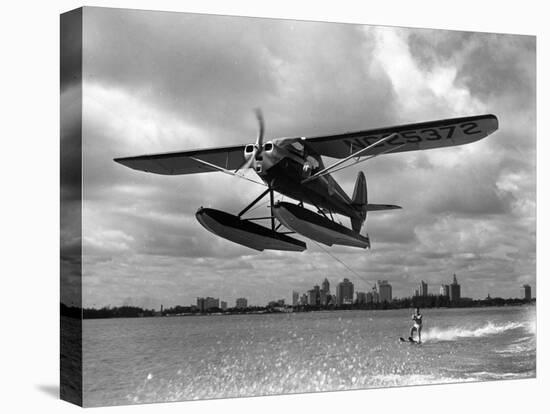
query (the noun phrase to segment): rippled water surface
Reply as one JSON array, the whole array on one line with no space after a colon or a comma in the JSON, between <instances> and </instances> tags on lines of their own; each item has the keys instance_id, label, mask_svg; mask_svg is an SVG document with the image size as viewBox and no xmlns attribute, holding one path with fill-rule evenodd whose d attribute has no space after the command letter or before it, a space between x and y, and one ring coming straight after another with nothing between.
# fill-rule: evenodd
<instances>
[{"instance_id":1,"label":"rippled water surface","mask_svg":"<svg viewBox=\"0 0 550 414\"><path fill-rule=\"evenodd\" d=\"M318 312L262 315L205 316L124 319L85 320L83 328L84 374L84 402L86 406L108 405L333 390L534 377L536 365L535 307L518 307L469 309L427 309L423 311L424 318L423 343L419 345L398 342L399 336L408 336L411 310Z\"/></svg>"}]
</instances>

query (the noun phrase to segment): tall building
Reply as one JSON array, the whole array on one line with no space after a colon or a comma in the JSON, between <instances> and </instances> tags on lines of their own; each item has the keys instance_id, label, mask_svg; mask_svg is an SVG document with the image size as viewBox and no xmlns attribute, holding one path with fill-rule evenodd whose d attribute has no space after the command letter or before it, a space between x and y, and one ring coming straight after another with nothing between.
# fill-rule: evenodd
<instances>
[{"instance_id":1,"label":"tall building","mask_svg":"<svg viewBox=\"0 0 550 414\"><path fill-rule=\"evenodd\" d=\"M322 283L321 287L321 291L324 291L327 295L327 297L330 293L330 284L327 278L326 277Z\"/></svg>"},{"instance_id":2,"label":"tall building","mask_svg":"<svg viewBox=\"0 0 550 414\"><path fill-rule=\"evenodd\" d=\"M391 284L388 283L387 280L378 280L377 285L378 283L378 291L380 302L388 302L388 303L392 301L392 288Z\"/></svg>"},{"instance_id":3,"label":"tall building","mask_svg":"<svg viewBox=\"0 0 550 414\"><path fill-rule=\"evenodd\" d=\"M293 306L297 306L299 301L299 293L297 291L293 291L292 294L292 304Z\"/></svg>"},{"instance_id":4,"label":"tall building","mask_svg":"<svg viewBox=\"0 0 550 414\"><path fill-rule=\"evenodd\" d=\"M327 292L322 289L320 291L320 295L319 302L321 306L326 306L328 303L330 297L331 296L327 294Z\"/></svg>"},{"instance_id":5,"label":"tall building","mask_svg":"<svg viewBox=\"0 0 550 414\"><path fill-rule=\"evenodd\" d=\"M248 307L248 303L246 298L238 298L236 301L236 308L241 309L246 308Z\"/></svg>"},{"instance_id":6,"label":"tall building","mask_svg":"<svg viewBox=\"0 0 550 414\"><path fill-rule=\"evenodd\" d=\"M220 308L225 311L226 309L227 311L227 302L225 301L221 301L220 304Z\"/></svg>"},{"instance_id":7,"label":"tall building","mask_svg":"<svg viewBox=\"0 0 550 414\"><path fill-rule=\"evenodd\" d=\"M421 296L424 297L428 296L428 287L427 283L422 280L420 283L418 288L420 297Z\"/></svg>"},{"instance_id":8,"label":"tall building","mask_svg":"<svg viewBox=\"0 0 550 414\"><path fill-rule=\"evenodd\" d=\"M337 284L336 293L336 302L338 306L346 304L351 304L353 301L354 291L354 287L353 283L348 280L350 279L344 278L344 280Z\"/></svg>"},{"instance_id":9,"label":"tall building","mask_svg":"<svg viewBox=\"0 0 550 414\"><path fill-rule=\"evenodd\" d=\"M527 284L524 284L523 287L524 299L527 300L531 300L532 297L531 292L531 286Z\"/></svg>"},{"instance_id":10,"label":"tall building","mask_svg":"<svg viewBox=\"0 0 550 414\"><path fill-rule=\"evenodd\" d=\"M311 289L307 291L307 295L308 299L307 300L307 304L311 306L315 306L317 304L317 300L316 293L314 289Z\"/></svg>"},{"instance_id":11,"label":"tall building","mask_svg":"<svg viewBox=\"0 0 550 414\"><path fill-rule=\"evenodd\" d=\"M356 292L356 303L359 304L365 304L366 302L366 293L364 292Z\"/></svg>"},{"instance_id":12,"label":"tall building","mask_svg":"<svg viewBox=\"0 0 550 414\"><path fill-rule=\"evenodd\" d=\"M322 283L321 285L319 303L323 306L327 306L330 301L331 296L330 295L330 284L327 278L325 278Z\"/></svg>"},{"instance_id":13,"label":"tall building","mask_svg":"<svg viewBox=\"0 0 550 414\"><path fill-rule=\"evenodd\" d=\"M416 297L420 296L420 292L418 287L417 287L413 289L413 296Z\"/></svg>"},{"instance_id":14,"label":"tall building","mask_svg":"<svg viewBox=\"0 0 550 414\"><path fill-rule=\"evenodd\" d=\"M380 301L380 296L378 291L376 285L374 285L371 291L372 298L372 302L375 303L379 303Z\"/></svg>"},{"instance_id":15,"label":"tall building","mask_svg":"<svg viewBox=\"0 0 550 414\"><path fill-rule=\"evenodd\" d=\"M207 297L205 299L205 309L207 310L213 308L219 308L219 298Z\"/></svg>"},{"instance_id":16,"label":"tall building","mask_svg":"<svg viewBox=\"0 0 550 414\"><path fill-rule=\"evenodd\" d=\"M316 297L316 301L317 305L320 304L320 289L319 285L315 285L313 288L313 289L315 292Z\"/></svg>"},{"instance_id":17,"label":"tall building","mask_svg":"<svg viewBox=\"0 0 550 414\"><path fill-rule=\"evenodd\" d=\"M456 274L454 274L453 277L453 281L450 285L449 296L451 302L456 302L460 301L461 293L461 287L458 283L457 281Z\"/></svg>"},{"instance_id":18,"label":"tall building","mask_svg":"<svg viewBox=\"0 0 550 414\"><path fill-rule=\"evenodd\" d=\"M304 293L300 298L300 302L299 300L300 305L304 306L308 304L308 298L307 294Z\"/></svg>"},{"instance_id":19,"label":"tall building","mask_svg":"<svg viewBox=\"0 0 550 414\"><path fill-rule=\"evenodd\" d=\"M308 291L308 304L311 306L318 306L320 303L320 289L318 285L315 285L312 289Z\"/></svg>"},{"instance_id":20,"label":"tall building","mask_svg":"<svg viewBox=\"0 0 550 414\"><path fill-rule=\"evenodd\" d=\"M366 295L366 303L373 303L373 296L372 292L367 292Z\"/></svg>"},{"instance_id":21,"label":"tall building","mask_svg":"<svg viewBox=\"0 0 550 414\"><path fill-rule=\"evenodd\" d=\"M198 308L200 312L204 312L212 308L219 308L219 299L210 297L202 298L204 297L197 297L197 308Z\"/></svg>"},{"instance_id":22,"label":"tall building","mask_svg":"<svg viewBox=\"0 0 550 414\"><path fill-rule=\"evenodd\" d=\"M440 296L449 297L450 293L450 290L449 285L442 284L440 288Z\"/></svg>"}]
</instances>

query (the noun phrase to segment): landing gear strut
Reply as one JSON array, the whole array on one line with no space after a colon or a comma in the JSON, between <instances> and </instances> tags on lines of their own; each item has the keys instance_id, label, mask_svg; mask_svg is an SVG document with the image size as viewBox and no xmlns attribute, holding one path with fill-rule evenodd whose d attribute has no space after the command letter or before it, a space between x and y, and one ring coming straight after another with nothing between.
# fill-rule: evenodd
<instances>
[{"instance_id":1,"label":"landing gear strut","mask_svg":"<svg viewBox=\"0 0 550 414\"><path fill-rule=\"evenodd\" d=\"M293 251L303 251L307 248L306 244L302 241L289 237L286 232L281 232L277 231L281 226L280 222L276 227L274 211L274 198L273 189L270 187L248 205L236 216L229 213L214 209L201 207L196 214L197 219L201 225L213 233L221 237L236 243L261 251L268 249L274 250ZM266 217L243 218L241 217L269 193L270 195L271 209L271 214ZM269 220L272 228L254 223L255 220Z\"/></svg>"},{"instance_id":2,"label":"landing gear strut","mask_svg":"<svg viewBox=\"0 0 550 414\"><path fill-rule=\"evenodd\" d=\"M238 215L239 219L240 218L269 193L270 197L270 211L271 213L269 217L265 217L251 218L246 220L253 220L270 219L271 223L271 230L276 231L280 226L275 227L275 218L273 213L274 199L274 192L271 186L270 186L241 211Z\"/></svg>"}]
</instances>

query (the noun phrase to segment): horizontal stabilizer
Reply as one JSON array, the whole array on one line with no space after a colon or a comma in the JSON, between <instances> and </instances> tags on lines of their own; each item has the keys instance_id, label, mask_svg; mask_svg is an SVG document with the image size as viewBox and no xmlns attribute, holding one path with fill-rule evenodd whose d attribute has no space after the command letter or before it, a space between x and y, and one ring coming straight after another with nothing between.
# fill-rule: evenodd
<instances>
[{"instance_id":1,"label":"horizontal stabilizer","mask_svg":"<svg viewBox=\"0 0 550 414\"><path fill-rule=\"evenodd\" d=\"M379 204L368 204L367 207L367 211L378 211L389 210L400 209L403 207L395 205Z\"/></svg>"}]
</instances>

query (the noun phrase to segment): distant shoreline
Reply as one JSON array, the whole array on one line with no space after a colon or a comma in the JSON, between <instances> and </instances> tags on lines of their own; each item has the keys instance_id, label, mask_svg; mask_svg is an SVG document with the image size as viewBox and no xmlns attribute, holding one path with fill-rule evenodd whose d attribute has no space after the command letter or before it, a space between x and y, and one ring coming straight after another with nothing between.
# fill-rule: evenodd
<instances>
[{"instance_id":1,"label":"distant shoreline","mask_svg":"<svg viewBox=\"0 0 550 414\"><path fill-rule=\"evenodd\" d=\"M291 313L328 312L361 310L368 311L377 310L408 309L418 306L424 309L445 309L520 306L536 306L536 298L530 300L520 299L508 299L496 298L480 300L474 300L466 298L457 303L437 306L428 304L419 304L412 300L407 299L381 303L359 304L340 306L308 306L251 307L244 309L231 308L226 310L214 308L201 313L194 307L186 307L178 306L159 311L130 306L96 308L81 308L60 303L60 312L62 316L80 319L145 318L149 317L216 316L280 314Z\"/></svg>"}]
</instances>

